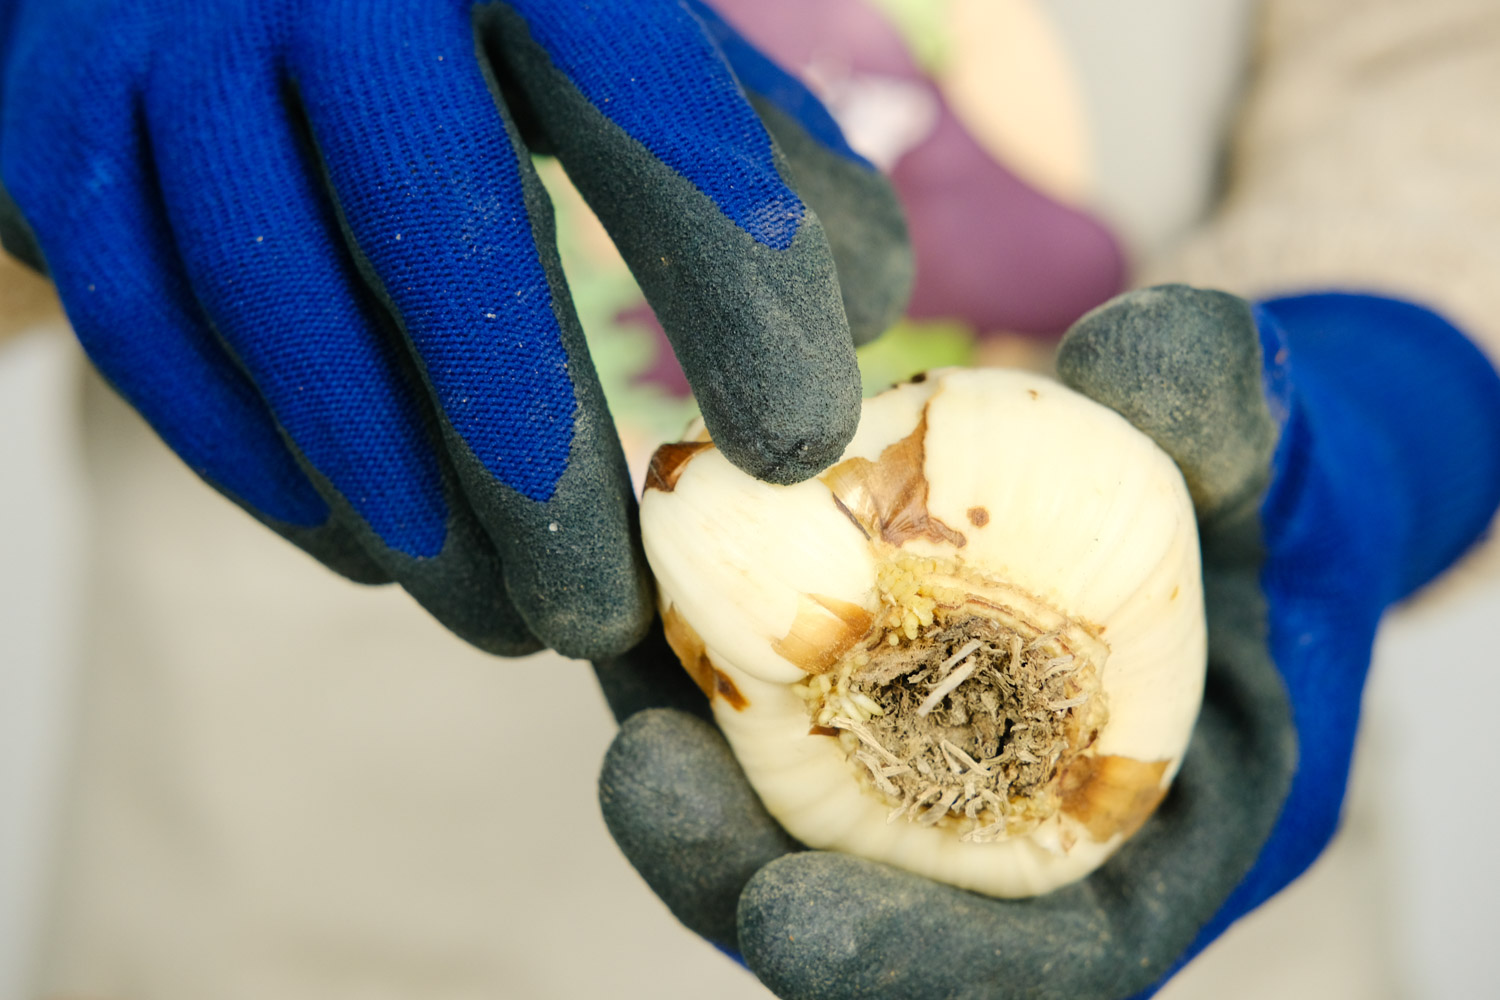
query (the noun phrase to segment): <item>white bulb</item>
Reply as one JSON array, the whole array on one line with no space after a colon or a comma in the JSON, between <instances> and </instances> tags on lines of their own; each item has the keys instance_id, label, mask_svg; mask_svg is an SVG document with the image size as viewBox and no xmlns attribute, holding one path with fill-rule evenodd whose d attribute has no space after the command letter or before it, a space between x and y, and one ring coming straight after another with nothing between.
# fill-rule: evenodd
<instances>
[{"instance_id":1,"label":"white bulb","mask_svg":"<svg viewBox=\"0 0 1500 1000\"><path fill-rule=\"evenodd\" d=\"M948 370L866 400L859 430L840 461L818 478L790 487L763 483L733 467L705 438L659 450L641 504L643 534L672 648L712 699L716 719L768 811L808 846L857 854L976 891L1010 898L1045 892L1090 873L1147 819L1178 769L1202 698L1206 640L1196 527L1188 491L1171 458L1114 412L1038 374L994 370Z\"/></svg>"}]
</instances>

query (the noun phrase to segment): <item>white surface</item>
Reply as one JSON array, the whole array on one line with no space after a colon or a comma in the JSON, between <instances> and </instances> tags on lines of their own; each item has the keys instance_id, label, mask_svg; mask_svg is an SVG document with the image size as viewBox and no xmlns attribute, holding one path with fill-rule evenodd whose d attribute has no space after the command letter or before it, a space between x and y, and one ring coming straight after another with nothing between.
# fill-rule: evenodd
<instances>
[{"instance_id":1,"label":"white surface","mask_svg":"<svg viewBox=\"0 0 1500 1000\"><path fill-rule=\"evenodd\" d=\"M1489 711L1500 702L1500 655L1494 639L1500 612L1500 577L1491 576L1453 588L1389 617L1374 658L1373 681L1366 700L1369 768L1379 774L1379 819L1393 850L1389 870L1393 930L1401 946L1393 955L1411 996L1434 1000L1468 1000L1500 994L1496 981L1494 936L1500 920L1500 855L1495 846L1495 832L1500 826L1500 774Z\"/></svg>"},{"instance_id":2,"label":"white surface","mask_svg":"<svg viewBox=\"0 0 1500 1000\"><path fill-rule=\"evenodd\" d=\"M1137 259L1146 259L1201 218L1214 200L1229 123L1248 69L1254 0L1133 0L1129 3L1100 3L1095 0L1044 0L1044 6L1060 27L1082 81L1095 158L1097 208L1118 227Z\"/></svg>"},{"instance_id":3,"label":"white surface","mask_svg":"<svg viewBox=\"0 0 1500 1000\"><path fill-rule=\"evenodd\" d=\"M77 585L83 523L75 431L76 348L65 330L40 330L0 346L0 998L22 997L30 958L38 943L37 915L44 889L45 863L53 831L50 822L61 774L78 610Z\"/></svg>"}]
</instances>

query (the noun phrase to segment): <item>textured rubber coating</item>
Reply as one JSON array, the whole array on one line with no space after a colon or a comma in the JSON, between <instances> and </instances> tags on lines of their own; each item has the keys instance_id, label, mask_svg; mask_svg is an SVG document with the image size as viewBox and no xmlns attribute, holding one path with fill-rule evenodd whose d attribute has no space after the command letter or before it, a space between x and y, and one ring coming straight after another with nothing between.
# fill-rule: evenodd
<instances>
[{"instance_id":1,"label":"textured rubber coating","mask_svg":"<svg viewBox=\"0 0 1500 1000\"><path fill-rule=\"evenodd\" d=\"M720 733L710 723L680 711L653 708L628 718L605 758L599 786L600 802L611 834L678 919L688 927L724 948L737 947L736 910L742 888L760 868L798 846L767 816ZM701 789L712 781L716 794L701 795ZM671 828L669 838L658 834L663 825Z\"/></svg>"}]
</instances>

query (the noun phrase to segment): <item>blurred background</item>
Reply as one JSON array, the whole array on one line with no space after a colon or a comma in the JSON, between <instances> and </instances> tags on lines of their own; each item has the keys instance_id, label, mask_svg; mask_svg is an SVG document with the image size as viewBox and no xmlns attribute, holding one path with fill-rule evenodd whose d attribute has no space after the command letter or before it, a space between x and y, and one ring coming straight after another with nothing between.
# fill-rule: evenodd
<instances>
[{"instance_id":1,"label":"blurred background","mask_svg":"<svg viewBox=\"0 0 1500 1000\"><path fill-rule=\"evenodd\" d=\"M610 843L595 801L594 778L614 727L586 665L545 653L510 663L481 655L447 634L397 591L349 585L265 531L198 481L88 370L45 283L8 261L0 269L0 876L0 999L624 997L768 997L749 975L677 925ZM1500 12L1490 0L1144 0L1125 6L1066 0L729 0L715 5L827 101L855 146L890 173L909 210L919 272L910 317L861 355L869 390L938 364L1046 364L1054 337L1083 311L1132 285L1178 279L1255 296L1330 286L1383 291L1434 305L1500 356L1500 128ZM1486 719L1447 711L1500 702L1500 659L1486 629L1500 612L1500 546L1489 544L1385 624L1375 655L1343 833L1309 874L1235 928L1166 988L1164 998L1472 998L1493 993L1487 948L1500 869L1487 834L1500 820ZM629 275L556 165L543 162L576 301L634 468L693 414L684 381Z\"/></svg>"}]
</instances>

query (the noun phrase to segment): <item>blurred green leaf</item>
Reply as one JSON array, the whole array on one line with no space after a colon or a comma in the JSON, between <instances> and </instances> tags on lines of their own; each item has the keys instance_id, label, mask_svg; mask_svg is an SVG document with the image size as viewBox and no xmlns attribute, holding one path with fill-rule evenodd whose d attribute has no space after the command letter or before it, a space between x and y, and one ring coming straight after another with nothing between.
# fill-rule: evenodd
<instances>
[{"instance_id":1,"label":"blurred green leaf","mask_svg":"<svg viewBox=\"0 0 1500 1000\"><path fill-rule=\"evenodd\" d=\"M876 340L857 350L864 394L868 397L929 369L952 366L968 366L974 363L977 351L975 336L966 324L952 320L918 321L902 320Z\"/></svg>"}]
</instances>

